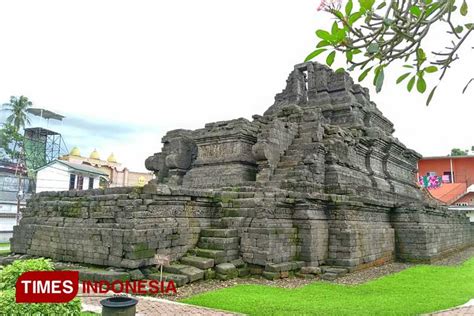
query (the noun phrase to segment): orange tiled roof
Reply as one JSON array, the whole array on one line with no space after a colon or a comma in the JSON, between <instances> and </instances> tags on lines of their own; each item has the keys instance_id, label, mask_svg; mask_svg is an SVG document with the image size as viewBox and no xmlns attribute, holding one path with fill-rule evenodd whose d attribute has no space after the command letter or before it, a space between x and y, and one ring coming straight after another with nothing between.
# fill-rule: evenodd
<instances>
[{"instance_id":1,"label":"orange tiled roof","mask_svg":"<svg viewBox=\"0 0 474 316\"><path fill-rule=\"evenodd\" d=\"M456 201L460 196L466 192L467 188L466 183L443 183L439 188L433 189L428 190L432 197L444 203L450 204Z\"/></svg>"}]
</instances>

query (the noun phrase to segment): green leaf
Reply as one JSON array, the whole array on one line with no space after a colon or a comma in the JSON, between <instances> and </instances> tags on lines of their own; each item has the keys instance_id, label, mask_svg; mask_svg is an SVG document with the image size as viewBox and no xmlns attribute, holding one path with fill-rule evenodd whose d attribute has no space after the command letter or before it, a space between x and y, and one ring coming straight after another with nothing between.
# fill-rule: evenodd
<instances>
[{"instance_id":1,"label":"green leaf","mask_svg":"<svg viewBox=\"0 0 474 316\"><path fill-rule=\"evenodd\" d=\"M408 91L411 92L414 86L416 78L416 76L413 76L408 83L407 86Z\"/></svg>"},{"instance_id":2,"label":"green leaf","mask_svg":"<svg viewBox=\"0 0 474 316\"><path fill-rule=\"evenodd\" d=\"M428 73L433 73L439 70L438 69L436 66L429 66L425 68L424 71Z\"/></svg>"},{"instance_id":3,"label":"green leaf","mask_svg":"<svg viewBox=\"0 0 474 316\"><path fill-rule=\"evenodd\" d=\"M344 20L344 15L339 11L335 10L331 12L333 13L333 14L341 20Z\"/></svg>"},{"instance_id":4,"label":"green leaf","mask_svg":"<svg viewBox=\"0 0 474 316\"><path fill-rule=\"evenodd\" d=\"M332 24L331 32L333 36L337 36L336 35L339 30L338 24L337 21L334 21L333 26Z\"/></svg>"},{"instance_id":5,"label":"green leaf","mask_svg":"<svg viewBox=\"0 0 474 316\"><path fill-rule=\"evenodd\" d=\"M371 10L375 2L375 0L359 0L360 7L368 11Z\"/></svg>"},{"instance_id":6,"label":"green leaf","mask_svg":"<svg viewBox=\"0 0 474 316\"><path fill-rule=\"evenodd\" d=\"M408 77L411 73L406 73L402 75L397 79L396 83L398 84L400 83Z\"/></svg>"},{"instance_id":7,"label":"green leaf","mask_svg":"<svg viewBox=\"0 0 474 316\"><path fill-rule=\"evenodd\" d=\"M418 67L422 65L426 60L426 55L423 49L422 48L418 48L416 52L417 59L417 63Z\"/></svg>"},{"instance_id":8,"label":"green leaf","mask_svg":"<svg viewBox=\"0 0 474 316\"><path fill-rule=\"evenodd\" d=\"M317 36L322 39L326 41L331 42L333 41L333 36L328 32L324 30L317 30L316 33Z\"/></svg>"},{"instance_id":9,"label":"green leaf","mask_svg":"<svg viewBox=\"0 0 474 316\"><path fill-rule=\"evenodd\" d=\"M346 5L345 8L345 10L346 16L350 16L351 13L353 8L353 1L351 0L349 0Z\"/></svg>"},{"instance_id":10,"label":"green leaf","mask_svg":"<svg viewBox=\"0 0 474 316\"><path fill-rule=\"evenodd\" d=\"M413 69L415 67L411 65L403 65L404 69L405 68Z\"/></svg>"},{"instance_id":11,"label":"green leaf","mask_svg":"<svg viewBox=\"0 0 474 316\"><path fill-rule=\"evenodd\" d=\"M383 2L378 6L377 5L377 10L379 10L385 7L386 6L386 2L385 1Z\"/></svg>"},{"instance_id":12,"label":"green leaf","mask_svg":"<svg viewBox=\"0 0 474 316\"><path fill-rule=\"evenodd\" d=\"M462 16L466 16L468 12L468 6L466 0L464 0L462 6L461 4L460 12Z\"/></svg>"},{"instance_id":13,"label":"green leaf","mask_svg":"<svg viewBox=\"0 0 474 316\"><path fill-rule=\"evenodd\" d=\"M417 82L417 89L420 93L424 93L426 90L426 83L425 79L421 76L419 76Z\"/></svg>"},{"instance_id":14,"label":"green leaf","mask_svg":"<svg viewBox=\"0 0 474 316\"><path fill-rule=\"evenodd\" d=\"M331 67L334 62L336 53L337 52L333 51L327 56L326 60L326 64Z\"/></svg>"},{"instance_id":15,"label":"green leaf","mask_svg":"<svg viewBox=\"0 0 474 316\"><path fill-rule=\"evenodd\" d=\"M345 37L346 37L346 33L344 29L339 29L335 35L335 42L338 43L342 43L340 42L344 41Z\"/></svg>"},{"instance_id":16,"label":"green leaf","mask_svg":"<svg viewBox=\"0 0 474 316\"><path fill-rule=\"evenodd\" d=\"M410 7L410 13L417 17L420 17L421 13L421 9L418 6L414 5Z\"/></svg>"},{"instance_id":17,"label":"green leaf","mask_svg":"<svg viewBox=\"0 0 474 316\"><path fill-rule=\"evenodd\" d=\"M364 80L367 76L369 72L370 72L373 67L370 67L368 68L362 72L360 76L358 77L358 81L360 82Z\"/></svg>"},{"instance_id":18,"label":"green leaf","mask_svg":"<svg viewBox=\"0 0 474 316\"><path fill-rule=\"evenodd\" d=\"M346 51L346 58L348 62L353 60L353 52L351 50L347 50L349 51Z\"/></svg>"},{"instance_id":19,"label":"green leaf","mask_svg":"<svg viewBox=\"0 0 474 316\"><path fill-rule=\"evenodd\" d=\"M338 68L335 72L336 73L344 73L345 71L345 69L341 67L342 68Z\"/></svg>"},{"instance_id":20,"label":"green leaf","mask_svg":"<svg viewBox=\"0 0 474 316\"><path fill-rule=\"evenodd\" d=\"M426 106L428 106L430 103L434 95L437 88L437 86L435 86L431 91L426 102Z\"/></svg>"},{"instance_id":21,"label":"green leaf","mask_svg":"<svg viewBox=\"0 0 474 316\"><path fill-rule=\"evenodd\" d=\"M376 88L376 92L379 93L381 90L383 85L384 79L384 72L383 68L380 68L380 69L376 74L375 84Z\"/></svg>"},{"instance_id":22,"label":"green leaf","mask_svg":"<svg viewBox=\"0 0 474 316\"><path fill-rule=\"evenodd\" d=\"M465 27L469 30L474 29L474 23L469 23L465 24Z\"/></svg>"},{"instance_id":23,"label":"green leaf","mask_svg":"<svg viewBox=\"0 0 474 316\"><path fill-rule=\"evenodd\" d=\"M317 44L316 48L319 48L329 46L331 45L328 41L322 40Z\"/></svg>"},{"instance_id":24,"label":"green leaf","mask_svg":"<svg viewBox=\"0 0 474 316\"><path fill-rule=\"evenodd\" d=\"M311 53L305 58L305 62L306 62L313 59L315 57L319 55L328 49L322 48L319 49L317 49Z\"/></svg>"},{"instance_id":25,"label":"green leaf","mask_svg":"<svg viewBox=\"0 0 474 316\"><path fill-rule=\"evenodd\" d=\"M455 32L459 34L460 33L462 33L464 28L462 28L464 27L460 25L458 26L454 29Z\"/></svg>"},{"instance_id":26,"label":"green leaf","mask_svg":"<svg viewBox=\"0 0 474 316\"><path fill-rule=\"evenodd\" d=\"M349 17L348 22L348 24L352 26L355 22L359 20L363 15L363 13L361 12L357 12L353 14Z\"/></svg>"},{"instance_id":27,"label":"green leaf","mask_svg":"<svg viewBox=\"0 0 474 316\"><path fill-rule=\"evenodd\" d=\"M373 54L378 52L379 50L379 45L376 43L371 43L368 47L367 49L368 53Z\"/></svg>"}]
</instances>

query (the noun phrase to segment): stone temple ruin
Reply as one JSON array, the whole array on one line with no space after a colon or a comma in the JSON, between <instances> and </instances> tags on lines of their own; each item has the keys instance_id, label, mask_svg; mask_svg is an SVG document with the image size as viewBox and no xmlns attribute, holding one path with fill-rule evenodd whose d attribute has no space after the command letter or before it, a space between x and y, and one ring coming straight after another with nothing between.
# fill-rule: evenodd
<instances>
[{"instance_id":1,"label":"stone temple ruin","mask_svg":"<svg viewBox=\"0 0 474 316\"><path fill-rule=\"evenodd\" d=\"M134 269L151 265L155 254L166 254L176 261L203 269L211 268L216 264L239 259L249 266L279 273L305 266L335 266L350 269L357 269L393 260L430 262L474 243L474 231L465 214L448 210L430 200L416 184L415 177L419 154L407 148L393 136L393 125L370 100L368 90L353 82L348 73L336 73L325 66L312 62L296 65L288 78L286 88L275 97L275 103L262 115L254 115L252 121L240 119L210 123L197 130L173 130L164 135L162 150L145 160L146 167L155 172L157 178L143 188L117 188L82 191L44 192L30 198L19 226L15 227L11 249L16 253L44 256L58 260Z\"/></svg>"}]
</instances>

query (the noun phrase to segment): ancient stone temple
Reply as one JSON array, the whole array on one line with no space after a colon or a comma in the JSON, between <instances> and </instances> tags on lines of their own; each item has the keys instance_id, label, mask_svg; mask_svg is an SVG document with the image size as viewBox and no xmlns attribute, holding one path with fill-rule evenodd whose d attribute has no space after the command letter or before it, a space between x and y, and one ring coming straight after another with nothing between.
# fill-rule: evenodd
<instances>
[{"instance_id":1,"label":"ancient stone temple","mask_svg":"<svg viewBox=\"0 0 474 316\"><path fill-rule=\"evenodd\" d=\"M405 146L393 136L394 126L377 108L371 100L367 89L355 84L347 73L335 73L327 67L316 63L303 63L295 66L288 78L286 88L276 96L274 104L262 115L254 115L252 121L243 118L206 124L201 130L172 130L162 138L163 148L146 160L146 167L155 172L156 178L143 188L120 188L84 191L44 192L33 197L28 203L19 226L15 227L12 248L14 252L45 256L61 260L130 268L142 267L153 263L154 254L168 254L175 260L190 262L202 257L212 258L217 264L241 258L248 265L267 267L335 266L355 269L392 260L428 262L474 243L473 230L465 214L448 210L430 200L416 184L415 177L419 154Z\"/></svg>"}]
</instances>

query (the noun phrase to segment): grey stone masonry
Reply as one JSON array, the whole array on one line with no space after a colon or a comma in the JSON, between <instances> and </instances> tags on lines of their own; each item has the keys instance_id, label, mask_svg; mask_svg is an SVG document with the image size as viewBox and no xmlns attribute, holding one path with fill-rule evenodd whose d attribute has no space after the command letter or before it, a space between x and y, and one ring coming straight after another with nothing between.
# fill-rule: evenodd
<instances>
[{"instance_id":1,"label":"grey stone masonry","mask_svg":"<svg viewBox=\"0 0 474 316\"><path fill-rule=\"evenodd\" d=\"M416 183L417 162L421 156L401 143L393 134L394 126L377 108L366 89L355 83L347 73L337 73L325 66L310 62L296 65L289 75L285 89L276 95L274 104L262 115L254 115L251 121L243 118L206 124L201 130L172 130L162 138L163 148L146 160L145 166L157 176L143 188L121 188L85 191L43 192L32 197L28 202L20 224L13 229L12 250L16 253L50 257L57 260L78 262L134 269L153 264L155 254L167 254L174 260L181 260L181 269L166 272L169 279L180 271L182 284L198 279L212 277L212 266L241 260L251 268L239 267L229 273L221 265L215 277L225 279L257 270L269 279L288 276L288 270L280 270L296 262L309 267L335 266L353 270L394 260L429 262L474 243L474 228L464 212L450 211L430 198ZM324 273L326 278L337 277L334 269Z\"/></svg>"}]
</instances>

